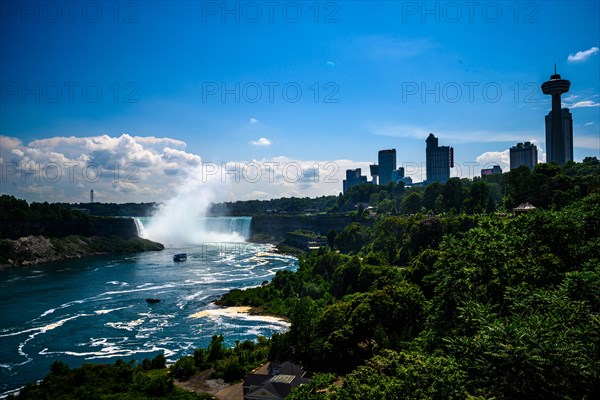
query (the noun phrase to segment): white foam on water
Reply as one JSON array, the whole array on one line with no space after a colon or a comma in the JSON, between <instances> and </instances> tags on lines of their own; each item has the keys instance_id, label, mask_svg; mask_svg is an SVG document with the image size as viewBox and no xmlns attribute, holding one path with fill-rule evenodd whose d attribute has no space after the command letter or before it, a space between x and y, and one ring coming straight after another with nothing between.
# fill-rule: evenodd
<instances>
[{"instance_id":1,"label":"white foam on water","mask_svg":"<svg viewBox=\"0 0 600 400\"><path fill-rule=\"evenodd\" d=\"M121 307L112 309L105 309L95 310L94 312L98 315L107 314L111 312L126 309L130 308L133 306L129 306L125 307Z\"/></svg>"},{"instance_id":2,"label":"white foam on water","mask_svg":"<svg viewBox=\"0 0 600 400\"><path fill-rule=\"evenodd\" d=\"M116 329L120 329L129 331L133 331L135 327L142 324L145 320L146 319L141 318L136 320L125 322L108 322L104 324L105 326L110 327Z\"/></svg>"}]
</instances>

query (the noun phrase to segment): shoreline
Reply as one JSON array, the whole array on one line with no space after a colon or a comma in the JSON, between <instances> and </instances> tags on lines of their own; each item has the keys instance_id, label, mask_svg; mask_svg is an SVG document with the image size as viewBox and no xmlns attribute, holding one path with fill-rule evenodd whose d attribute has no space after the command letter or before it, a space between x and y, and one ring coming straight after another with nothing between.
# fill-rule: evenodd
<instances>
[{"instance_id":1,"label":"shoreline","mask_svg":"<svg viewBox=\"0 0 600 400\"><path fill-rule=\"evenodd\" d=\"M219 316L232 318L241 317L247 320L260 321L284 325L289 328L291 324L290 320L284 317L268 314L259 313L257 308L248 306L233 306L225 307L217 306L213 303L210 304L218 307L200 311L189 316L188 318L202 318L214 316Z\"/></svg>"}]
</instances>

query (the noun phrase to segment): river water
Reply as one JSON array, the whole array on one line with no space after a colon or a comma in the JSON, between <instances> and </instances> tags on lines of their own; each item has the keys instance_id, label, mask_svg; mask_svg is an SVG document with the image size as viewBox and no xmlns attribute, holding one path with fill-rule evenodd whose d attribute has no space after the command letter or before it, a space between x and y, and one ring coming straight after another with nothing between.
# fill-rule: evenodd
<instances>
[{"instance_id":1,"label":"river water","mask_svg":"<svg viewBox=\"0 0 600 400\"><path fill-rule=\"evenodd\" d=\"M142 360L163 352L169 361L193 353L194 348L207 346L213 334L224 334L228 345L233 345L236 340L256 339L257 335L267 336L289 329L286 322L251 316L210 314L201 318L191 318L194 313L217 308L210 302L232 289L256 286L271 278L279 270L297 268L297 258L275 253L272 246L239 242L218 242L130 255L95 257L0 271L0 394L5 394L46 375L52 361L61 360L74 367L83 363L114 362L117 358ZM187 262L173 262L173 254L188 252ZM161 302L154 304L146 303L145 298L159 298Z\"/></svg>"}]
</instances>

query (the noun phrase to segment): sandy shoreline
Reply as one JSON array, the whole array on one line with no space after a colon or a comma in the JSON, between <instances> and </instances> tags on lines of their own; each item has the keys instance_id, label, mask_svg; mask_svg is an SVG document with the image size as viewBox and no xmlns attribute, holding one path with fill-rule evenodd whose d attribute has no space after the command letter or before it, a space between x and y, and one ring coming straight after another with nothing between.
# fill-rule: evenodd
<instances>
[{"instance_id":1,"label":"sandy shoreline","mask_svg":"<svg viewBox=\"0 0 600 400\"><path fill-rule=\"evenodd\" d=\"M201 318L213 316L221 316L235 318L242 318L248 320L261 321L289 326L291 324L286 319L279 317L264 315L251 314L252 310L252 307L246 306L238 306L236 307L215 308L201 311L191 315L190 318Z\"/></svg>"}]
</instances>

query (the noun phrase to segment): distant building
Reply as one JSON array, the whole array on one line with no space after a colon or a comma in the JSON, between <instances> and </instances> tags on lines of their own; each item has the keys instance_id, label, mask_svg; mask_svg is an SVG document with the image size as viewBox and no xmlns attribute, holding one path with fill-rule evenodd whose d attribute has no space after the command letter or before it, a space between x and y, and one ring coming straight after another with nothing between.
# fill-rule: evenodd
<instances>
[{"instance_id":1,"label":"distant building","mask_svg":"<svg viewBox=\"0 0 600 400\"><path fill-rule=\"evenodd\" d=\"M343 194L347 193L350 188L360 184L367 183L367 177L361 175L361 170L362 169L358 168L353 170L346 170L346 178L343 182Z\"/></svg>"},{"instance_id":2,"label":"distant building","mask_svg":"<svg viewBox=\"0 0 600 400\"><path fill-rule=\"evenodd\" d=\"M309 383L310 379L305 377L306 373L300 365L289 362L279 363L270 363L267 372L250 374L245 377L243 384L243 400L276 400L283 399L290 394L292 388Z\"/></svg>"},{"instance_id":3,"label":"distant building","mask_svg":"<svg viewBox=\"0 0 600 400\"><path fill-rule=\"evenodd\" d=\"M94 192L92 188L90 191L90 203L94 203Z\"/></svg>"},{"instance_id":4,"label":"distant building","mask_svg":"<svg viewBox=\"0 0 600 400\"><path fill-rule=\"evenodd\" d=\"M494 165L492 168L484 169L481 170L481 177L483 177L489 175L502 174L503 171L499 165Z\"/></svg>"},{"instance_id":5,"label":"distant building","mask_svg":"<svg viewBox=\"0 0 600 400\"><path fill-rule=\"evenodd\" d=\"M392 181L396 183L400 183L401 182L405 184L406 185L412 185L412 178L408 177L405 177L405 170L403 167L399 167L399 168L393 171L392 174Z\"/></svg>"},{"instance_id":6,"label":"distant building","mask_svg":"<svg viewBox=\"0 0 600 400\"><path fill-rule=\"evenodd\" d=\"M572 115L568 108L563 108L561 122L562 120L561 140L555 140L555 133L553 127L553 123L554 119L551 110L545 118L546 134L546 148L547 162L555 161L560 165L573 160L573 122Z\"/></svg>"},{"instance_id":7,"label":"distant building","mask_svg":"<svg viewBox=\"0 0 600 400\"><path fill-rule=\"evenodd\" d=\"M427 145L426 148L426 165L427 183L431 183L436 181L445 182L450 178L450 168L453 167L454 157L453 148L448 146L438 146L438 139L431 133L426 140Z\"/></svg>"},{"instance_id":8,"label":"distant building","mask_svg":"<svg viewBox=\"0 0 600 400\"><path fill-rule=\"evenodd\" d=\"M394 180L392 174L396 169L396 149L390 149L388 150L383 150L379 151L378 156L379 185L386 185Z\"/></svg>"},{"instance_id":9,"label":"distant building","mask_svg":"<svg viewBox=\"0 0 600 400\"><path fill-rule=\"evenodd\" d=\"M370 173L372 177L372 183L375 185L379 184L378 183L379 170L379 166L377 164L373 164L371 165L370 166Z\"/></svg>"},{"instance_id":10,"label":"distant building","mask_svg":"<svg viewBox=\"0 0 600 400\"><path fill-rule=\"evenodd\" d=\"M511 147L510 152L510 169L512 170L524 165L528 167L532 171L537 163L537 147L529 142L519 143L515 146Z\"/></svg>"}]
</instances>

